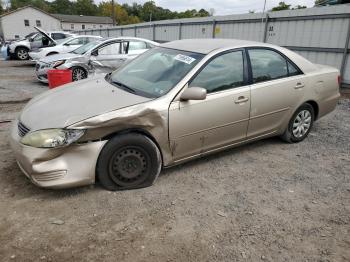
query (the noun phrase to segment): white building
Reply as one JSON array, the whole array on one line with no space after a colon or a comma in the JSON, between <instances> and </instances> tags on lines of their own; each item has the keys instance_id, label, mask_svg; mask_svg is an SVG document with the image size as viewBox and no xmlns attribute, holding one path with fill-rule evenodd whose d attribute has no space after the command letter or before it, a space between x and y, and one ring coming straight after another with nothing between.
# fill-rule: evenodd
<instances>
[{"instance_id":1,"label":"white building","mask_svg":"<svg viewBox=\"0 0 350 262\"><path fill-rule=\"evenodd\" d=\"M55 17L61 21L61 28L66 31L71 31L89 29L101 29L113 26L113 22L112 18L109 17L93 16L73 15L55 14L51 14Z\"/></svg>"},{"instance_id":2,"label":"white building","mask_svg":"<svg viewBox=\"0 0 350 262\"><path fill-rule=\"evenodd\" d=\"M46 31L71 31L89 29L101 29L113 26L112 18L108 17L74 15L52 14L31 6L26 6L7 13L0 16L0 38L7 40L22 38L35 31L34 26L40 27Z\"/></svg>"},{"instance_id":3,"label":"white building","mask_svg":"<svg viewBox=\"0 0 350 262\"><path fill-rule=\"evenodd\" d=\"M34 26L38 26L46 31L54 31L61 30L61 22L55 17L35 7L27 6L2 15L0 17L0 36L4 39L9 40L11 39L22 38L32 32L35 32Z\"/></svg>"}]
</instances>

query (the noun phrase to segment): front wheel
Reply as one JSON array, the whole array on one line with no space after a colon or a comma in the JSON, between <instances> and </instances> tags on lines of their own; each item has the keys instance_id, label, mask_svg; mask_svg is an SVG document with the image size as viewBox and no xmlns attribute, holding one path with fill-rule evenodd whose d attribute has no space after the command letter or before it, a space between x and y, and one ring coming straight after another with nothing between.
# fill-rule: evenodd
<instances>
[{"instance_id":1,"label":"front wheel","mask_svg":"<svg viewBox=\"0 0 350 262\"><path fill-rule=\"evenodd\" d=\"M296 110L291 119L289 122L287 130L286 130L282 136L282 139L290 143L296 143L301 141L305 139L308 135L313 125L314 119L314 111L313 107L309 104L305 103Z\"/></svg>"},{"instance_id":2,"label":"front wheel","mask_svg":"<svg viewBox=\"0 0 350 262\"><path fill-rule=\"evenodd\" d=\"M29 58L28 49L23 47L18 47L16 50L16 58L19 60L27 60Z\"/></svg>"},{"instance_id":3,"label":"front wheel","mask_svg":"<svg viewBox=\"0 0 350 262\"><path fill-rule=\"evenodd\" d=\"M97 171L97 177L104 188L111 191L120 190L140 188L146 187L152 185L160 173L162 162L161 156L158 148L152 140L147 137L140 134L135 134L131 133L116 136L111 139L103 148L98 159L96 171Z\"/></svg>"},{"instance_id":4,"label":"front wheel","mask_svg":"<svg viewBox=\"0 0 350 262\"><path fill-rule=\"evenodd\" d=\"M76 67L72 69L72 80L75 81L81 80L87 78L87 73L83 68L79 67Z\"/></svg>"}]
</instances>

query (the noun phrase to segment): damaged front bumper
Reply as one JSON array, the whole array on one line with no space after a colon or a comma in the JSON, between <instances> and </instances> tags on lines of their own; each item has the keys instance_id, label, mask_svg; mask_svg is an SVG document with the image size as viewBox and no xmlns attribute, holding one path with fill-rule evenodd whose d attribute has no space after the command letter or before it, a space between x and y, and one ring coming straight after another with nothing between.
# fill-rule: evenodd
<instances>
[{"instance_id":1,"label":"damaged front bumper","mask_svg":"<svg viewBox=\"0 0 350 262\"><path fill-rule=\"evenodd\" d=\"M51 188L64 188L80 186L92 184L95 182L95 172L97 160L100 152L107 141L100 141L81 144L74 144L66 147L58 148L37 148L24 145L19 142L21 138L18 134L17 127L17 121L15 121L11 129L10 142L18 164L23 173L32 181L32 183L40 187Z\"/></svg>"}]
</instances>

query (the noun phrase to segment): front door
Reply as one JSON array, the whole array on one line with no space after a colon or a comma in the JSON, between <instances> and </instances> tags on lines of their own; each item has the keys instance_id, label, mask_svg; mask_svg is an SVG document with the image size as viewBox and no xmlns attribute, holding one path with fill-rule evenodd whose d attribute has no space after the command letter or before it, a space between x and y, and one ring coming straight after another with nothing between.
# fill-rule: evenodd
<instances>
[{"instance_id":1,"label":"front door","mask_svg":"<svg viewBox=\"0 0 350 262\"><path fill-rule=\"evenodd\" d=\"M126 59L126 55L123 51L121 46L121 42L113 42L105 45L99 48L96 55L92 55L90 59L92 60L94 65L98 65L103 68L113 71L119 67L124 63Z\"/></svg>"},{"instance_id":2,"label":"front door","mask_svg":"<svg viewBox=\"0 0 350 262\"><path fill-rule=\"evenodd\" d=\"M248 124L250 107L250 87L246 85L244 54L240 49L239 51L226 52L215 57L189 82L188 88L195 87L201 87L207 89L207 97L205 100L193 101L175 101L170 105L169 114L169 132L170 144L175 161L183 159L229 145L244 140L246 136Z\"/></svg>"}]
</instances>

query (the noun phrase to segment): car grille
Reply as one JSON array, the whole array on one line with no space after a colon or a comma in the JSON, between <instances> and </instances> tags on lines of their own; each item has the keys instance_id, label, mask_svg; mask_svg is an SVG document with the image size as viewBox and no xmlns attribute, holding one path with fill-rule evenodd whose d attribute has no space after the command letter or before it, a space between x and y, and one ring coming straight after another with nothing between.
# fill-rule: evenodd
<instances>
[{"instance_id":1,"label":"car grille","mask_svg":"<svg viewBox=\"0 0 350 262\"><path fill-rule=\"evenodd\" d=\"M21 137L25 136L30 130L30 129L26 127L23 123L19 122L18 123L18 135Z\"/></svg>"}]
</instances>

